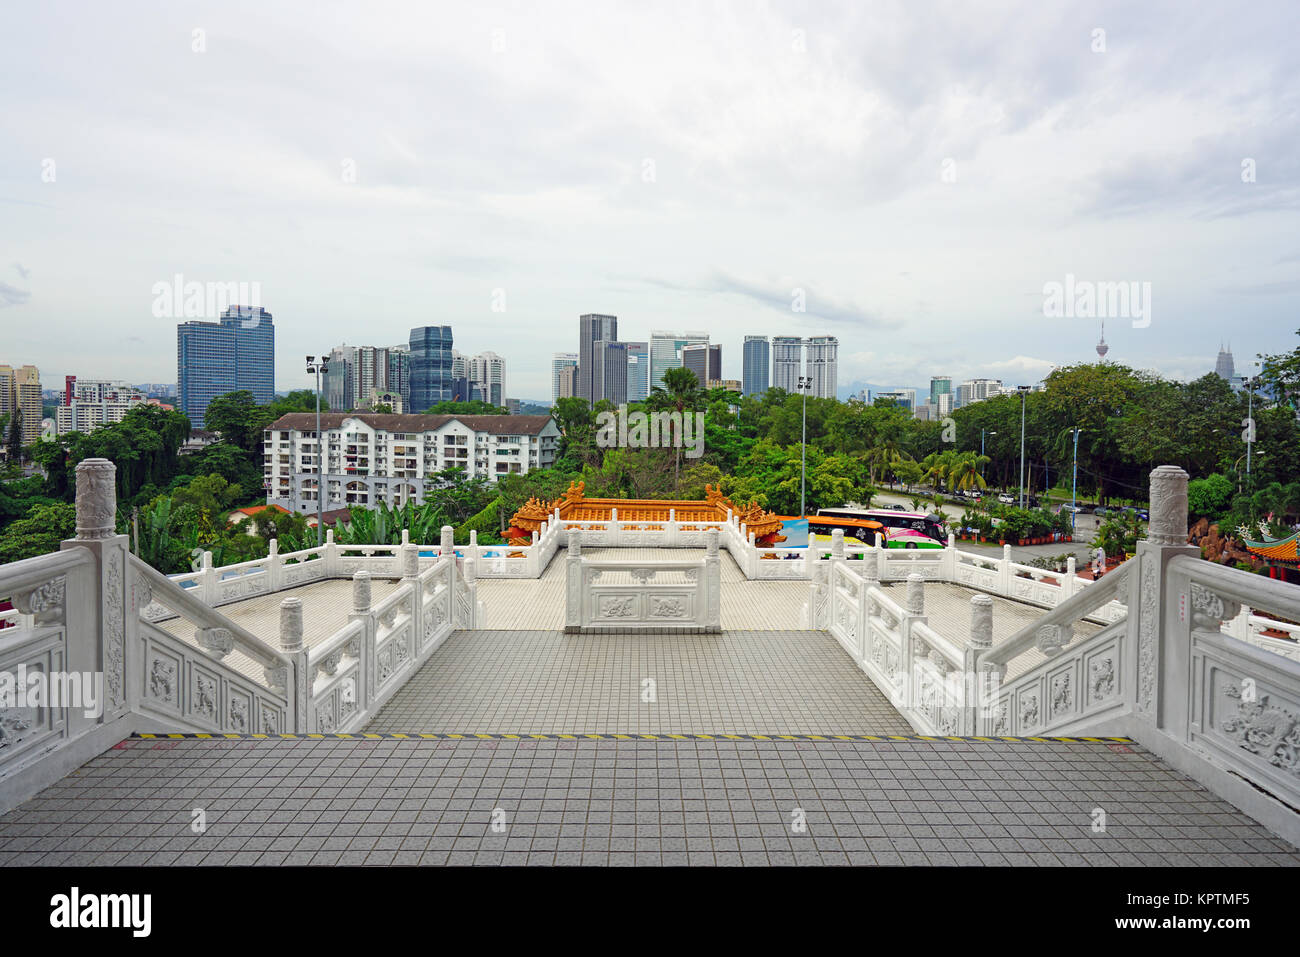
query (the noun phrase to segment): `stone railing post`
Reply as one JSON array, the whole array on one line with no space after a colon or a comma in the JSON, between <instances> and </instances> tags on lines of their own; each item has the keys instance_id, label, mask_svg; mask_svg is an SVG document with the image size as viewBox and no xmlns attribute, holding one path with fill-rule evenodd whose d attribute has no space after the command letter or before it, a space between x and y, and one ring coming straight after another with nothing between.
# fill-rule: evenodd
<instances>
[{"instance_id":1,"label":"stone railing post","mask_svg":"<svg viewBox=\"0 0 1300 957\"><path fill-rule=\"evenodd\" d=\"M1075 555L1070 555L1067 559L1066 566L1065 579L1062 583L1061 594L1061 600L1063 601L1073 596L1078 589L1079 581L1077 574L1077 564Z\"/></svg>"},{"instance_id":2,"label":"stone railing post","mask_svg":"<svg viewBox=\"0 0 1300 957\"><path fill-rule=\"evenodd\" d=\"M950 531L947 537L947 542L942 554L940 577L946 581L956 581L956 573L958 560L956 535Z\"/></svg>"},{"instance_id":3,"label":"stone railing post","mask_svg":"<svg viewBox=\"0 0 1300 957\"><path fill-rule=\"evenodd\" d=\"M467 610L468 620L461 624L461 628L469 630L481 627L480 605L477 596L478 581L476 568L477 562L475 558L466 558L463 563L462 576L467 598Z\"/></svg>"},{"instance_id":4,"label":"stone railing post","mask_svg":"<svg viewBox=\"0 0 1300 957\"><path fill-rule=\"evenodd\" d=\"M372 610L372 598L371 575L368 570L360 569L352 574L352 611L348 617L350 622L361 621L363 630L361 638L356 647L348 649L348 654L355 652L361 663L356 692L359 700L358 705L361 710L368 710L374 698L374 675L375 645L377 634L377 622Z\"/></svg>"},{"instance_id":5,"label":"stone railing post","mask_svg":"<svg viewBox=\"0 0 1300 957\"><path fill-rule=\"evenodd\" d=\"M584 618L583 604L586 600L585 590L583 586L583 566L584 562L581 551L581 530L571 527L568 531L568 546L566 558L566 582L565 627L566 633L575 633L581 630Z\"/></svg>"},{"instance_id":6,"label":"stone railing post","mask_svg":"<svg viewBox=\"0 0 1300 957\"><path fill-rule=\"evenodd\" d=\"M299 597L283 598L280 604L280 619L279 640L281 651L291 660L293 677L292 686L286 687L292 727L285 729L299 734L315 730L313 725L314 711L311 707L314 685L314 676L308 662L308 652L304 641L303 604Z\"/></svg>"},{"instance_id":7,"label":"stone railing post","mask_svg":"<svg viewBox=\"0 0 1300 957\"><path fill-rule=\"evenodd\" d=\"M916 650L916 640L913 636L913 631L916 624L925 622L924 600L924 580L919 573L913 572L907 577L903 618L900 623L901 655L904 678L901 707L906 709L913 707L917 697L918 677L915 670Z\"/></svg>"},{"instance_id":8,"label":"stone railing post","mask_svg":"<svg viewBox=\"0 0 1300 957\"><path fill-rule=\"evenodd\" d=\"M705 534L706 548L704 584L707 590L705 597L705 612L703 624L710 632L720 632L720 610L721 604L719 540L720 532L715 526L706 530Z\"/></svg>"},{"instance_id":9,"label":"stone railing post","mask_svg":"<svg viewBox=\"0 0 1300 957\"><path fill-rule=\"evenodd\" d=\"M272 538L269 542L265 570L267 577L267 592L275 592L281 589L281 573L283 562L279 554L278 539Z\"/></svg>"},{"instance_id":10,"label":"stone railing post","mask_svg":"<svg viewBox=\"0 0 1300 957\"><path fill-rule=\"evenodd\" d=\"M325 567L323 578L336 578L339 573L339 549L335 542L334 529L327 529L325 535L325 543L323 547L322 558Z\"/></svg>"},{"instance_id":11,"label":"stone railing post","mask_svg":"<svg viewBox=\"0 0 1300 957\"><path fill-rule=\"evenodd\" d=\"M464 553L467 560L477 560L480 556L480 551L477 539L477 530L472 529L470 532L469 544L465 547Z\"/></svg>"},{"instance_id":12,"label":"stone railing post","mask_svg":"<svg viewBox=\"0 0 1300 957\"><path fill-rule=\"evenodd\" d=\"M209 550L202 551L200 570L201 574L200 583L200 592L206 604L212 607L216 605L219 597L219 578L213 563L213 553Z\"/></svg>"},{"instance_id":13,"label":"stone railing post","mask_svg":"<svg viewBox=\"0 0 1300 957\"><path fill-rule=\"evenodd\" d=\"M96 563L74 582L71 575L62 584L67 640L67 660L62 668L83 673L104 673L104 714L98 718L85 718L82 708L64 709L69 736L98 722L106 722L125 713L140 696L143 668L138 609L149 602L147 587L128 571L128 536L116 534L116 465L105 458L87 458L76 466L76 538L61 543L61 549L84 548L93 554Z\"/></svg>"},{"instance_id":14,"label":"stone railing post","mask_svg":"<svg viewBox=\"0 0 1300 957\"><path fill-rule=\"evenodd\" d=\"M676 519L675 508L670 508L668 520L665 526L665 547L677 547L679 542L679 527Z\"/></svg>"},{"instance_id":15,"label":"stone railing post","mask_svg":"<svg viewBox=\"0 0 1300 957\"><path fill-rule=\"evenodd\" d=\"M454 536L454 528L449 525L443 525L440 530L439 551L439 559L448 558L450 562L450 571L447 583L450 595L454 595L458 572L455 553Z\"/></svg>"},{"instance_id":16,"label":"stone railing post","mask_svg":"<svg viewBox=\"0 0 1300 957\"><path fill-rule=\"evenodd\" d=\"M990 714L997 700L988 700L987 695L996 695L996 688L988 676L995 673L987 668L982 673L978 666L978 655L991 648L993 641L993 604L991 596L983 593L972 596L970 603L971 609L969 638L964 653L963 681L964 695L963 724L960 734L977 735L983 733L982 716Z\"/></svg>"},{"instance_id":17,"label":"stone railing post","mask_svg":"<svg viewBox=\"0 0 1300 957\"><path fill-rule=\"evenodd\" d=\"M1131 574L1128 606L1130 674L1136 675L1135 687L1129 696L1139 717L1183 741L1187 729L1191 675L1190 631L1185 620L1180 623L1180 600L1185 606L1191 598L1173 592L1166 567L1173 557L1186 554L1199 557L1200 549L1187 544L1188 522L1188 474L1179 467L1159 466L1150 473L1150 519L1147 538L1138 542L1135 575Z\"/></svg>"},{"instance_id":18,"label":"stone railing post","mask_svg":"<svg viewBox=\"0 0 1300 957\"><path fill-rule=\"evenodd\" d=\"M884 535L876 531L875 536L876 541L874 558L876 566L876 571L875 578L878 580L884 580L886 576L888 552Z\"/></svg>"},{"instance_id":19,"label":"stone railing post","mask_svg":"<svg viewBox=\"0 0 1300 957\"><path fill-rule=\"evenodd\" d=\"M1003 546L1002 556L998 563L998 594L1004 596L1010 596L1012 589L1012 580L1014 576L1011 569L1012 559L1012 547L1009 543Z\"/></svg>"}]
</instances>

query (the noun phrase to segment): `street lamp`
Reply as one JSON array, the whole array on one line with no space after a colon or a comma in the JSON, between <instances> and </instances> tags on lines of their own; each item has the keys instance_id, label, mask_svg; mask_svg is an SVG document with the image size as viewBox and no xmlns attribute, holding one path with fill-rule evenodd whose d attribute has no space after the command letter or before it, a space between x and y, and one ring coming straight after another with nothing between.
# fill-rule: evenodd
<instances>
[{"instance_id":1,"label":"street lamp","mask_svg":"<svg viewBox=\"0 0 1300 957\"><path fill-rule=\"evenodd\" d=\"M987 431L983 428L981 428L981 456L984 456L985 452L985 435L997 435L997 431Z\"/></svg>"},{"instance_id":2,"label":"street lamp","mask_svg":"<svg viewBox=\"0 0 1300 957\"><path fill-rule=\"evenodd\" d=\"M808 393L811 389L813 381L812 377L800 376L798 380L798 388L802 395L802 430L801 453L801 497L800 518L806 518L806 401Z\"/></svg>"},{"instance_id":3,"label":"street lamp","mask_svg":"<svg viewBox=\"0 0 1300 957\"><path fill-rule=\"evenodd\" d=\"M1073 434L1073 470L1071 500L1071 537L1073 540L1075 529L1075 525L1077 510L1077 454L1079 433L1083 430L1076 427L1071 430Z\"/></svg>"},{"instance_id":4,"label":"street lamp","mask_svg":"<svg viewBox=\"0 0 1300 957\"><path fill-rule=\"evenodd\" d=\"M328 356L322 355L319 362L315 361L315 356L307 355L306 360L306 370L309 374L314 373L316 377L316 451L315 460L317 479L316 497L317 501L317 529L318 545L323 544L325 532L323 522L324 464L324 444L321 429L321 376L328 371Z\"/></svg>"},{"instance_id":5,"label":"street lamp","mask_svg":"<svg viewBox=\"0 0 1300 957\"><path fill-rule=\"evenodd\" d=\"M1247 447L1246 456L1246 487L1248 494L1252 488L1251 481L1252 450L1256 431L1253 415L1253 399L1254 391L1261 383L1260 376L1255 376L1248 379L1246 383L1248 390L1248 413L1245 438Z\"/></svg>"},{"instance_id":6,"label":"street lamp","mask_svg":"<svg viewBox=\"0 0 1300 957\"><path fill-rule=\"evenodd\" d=\"M1030 391L1030 386L1018 386L1017 388L1021 396L1022 402L1021 445L1020 483L1019 506L1022 510L1025 506L1025 492L1024 488L1025 480L1025 409L1027 396Z\"/></svg>"}]
</instances>

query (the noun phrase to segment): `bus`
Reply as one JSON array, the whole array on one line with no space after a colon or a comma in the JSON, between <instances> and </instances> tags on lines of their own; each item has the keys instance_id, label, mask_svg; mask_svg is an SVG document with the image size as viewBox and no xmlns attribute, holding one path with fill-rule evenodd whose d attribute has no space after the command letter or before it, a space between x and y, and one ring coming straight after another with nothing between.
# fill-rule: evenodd
<instances>
[{"instance_id":1,"label":"bus","mask_svg":"<svg viewBox=\"0 0 1300 957\"><path fill-rule=\"evenodd\" d=\"M884 509L830 508L818 510L816 518L809 517L810 527L818 519L874 523L882 526L886 546L892 548L943 548L946 544L946 535L940 515ZM846 537L850 534L846 529Z\"/></svg>"}]
</instances>

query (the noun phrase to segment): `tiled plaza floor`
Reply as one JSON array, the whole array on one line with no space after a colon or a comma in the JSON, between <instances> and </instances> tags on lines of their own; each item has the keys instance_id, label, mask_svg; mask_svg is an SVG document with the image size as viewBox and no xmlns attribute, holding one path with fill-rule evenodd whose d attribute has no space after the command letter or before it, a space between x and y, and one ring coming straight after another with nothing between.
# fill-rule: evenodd
<instances>
[{"instance_id":1,"label":"tiled plaza floor","mask_svg":"<svg viewBox=\"0 0 1300 957\"><path fill-rule=\"evenodd\" d=\"M692 635L573 635L552 631L465 631L454 633L376 715L366 730L411 732L626 733L912 733L910 726L827 633L806 631L763 631Z\"/></svg>"},{"instance_id":2,"label":"tiled plaza floor","mask_svg":"<svg viewBox=\"0 0 1300 957\"><path fill-rule=\"evenodd\" d=\"M1249 818L1136 746L1022 742L848 742L508 740L130 740L102 755L0 819L0 865L459 864L628 865L926 864L949 865L1296 865L1300 856ZM190 830L195 807L206 812L206 832ZM1095 809L1105 812L1105 831L1094 832Z\"/></svg>"}]
</instances>

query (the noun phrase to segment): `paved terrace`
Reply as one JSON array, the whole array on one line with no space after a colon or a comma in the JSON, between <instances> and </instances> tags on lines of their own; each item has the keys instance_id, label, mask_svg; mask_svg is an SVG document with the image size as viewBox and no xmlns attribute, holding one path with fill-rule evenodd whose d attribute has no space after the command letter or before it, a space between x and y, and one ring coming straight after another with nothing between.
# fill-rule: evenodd
<instances>
[{"instance_id":1,"label":"paved terrace","mask_svg":"<svg viewBox=\"0 0 1300 957\"><path fill-rule=\"evenodd\" d=\"M660 865L903 864L961 865L1296 865L1300 855L1249 818L1136 746L1023 742L925 741L585 740L387 740L127 740L0 819L0 865L274 865L397 864ZM189 830L193 807L207 811L207 831L199 836ZM1105 832L1092 831L1094 808L1106 811ZM496 808L504 812L505 831L494 832L490 822ZM806 830L791 828L796 808L806 816Z\"/></svg>"}]
</instances>

